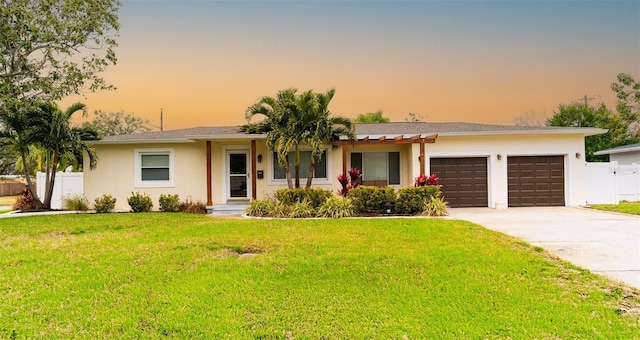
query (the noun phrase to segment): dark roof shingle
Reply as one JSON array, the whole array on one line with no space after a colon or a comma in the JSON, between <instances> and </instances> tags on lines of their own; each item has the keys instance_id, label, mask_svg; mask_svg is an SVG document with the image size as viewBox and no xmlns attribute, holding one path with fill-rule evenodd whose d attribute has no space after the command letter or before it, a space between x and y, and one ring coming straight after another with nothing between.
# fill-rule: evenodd
<instances>
[{"instance_id":1,"label":"dark roof shingle","mask_svg":"<svg viewBox=\"0 0 640 340\"><path fill-rule=\"evenodd\" d=\"M484 124L457 122L392 122L390 123L361 123L355 124L356 135L360 136L377 135L394 136L403 135L407 136L418 135L429 135L436 134L442 136L516 134L528 132L541 134L548 133L570 133L590 135L605 132L601 129L589 128L555 127L539 126L519 126ZM148 142L146 143L161 142L184 141L212 139L239 138L264 138L265 135L248 135L239 131L239 126L212 126L210 127L197 127L174 130L138 133L125 135L109 136L97 142L99 144Z\"/></svg>"}]
</instances>

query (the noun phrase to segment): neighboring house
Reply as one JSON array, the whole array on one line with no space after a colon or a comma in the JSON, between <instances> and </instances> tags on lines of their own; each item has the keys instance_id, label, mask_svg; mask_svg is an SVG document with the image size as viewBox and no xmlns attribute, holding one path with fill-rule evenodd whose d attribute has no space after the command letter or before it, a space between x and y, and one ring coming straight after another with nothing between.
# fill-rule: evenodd
<instances>
[{"instance_id":1,"label":"neighboring house","mask_svg":"<svg viewBox=\"0 0 640 340\"><path fill-rule=\"evenodd\" d=\"M364 183L370 185L402 187L412 186L421 173L436 173L442 182L444 197L452 207L479 207L502 208L520 206L576 206L585 203L585 187L584 137L607 132L597 128L503 126L465 123L403 123L356 124L357 141L339 141L326 146L324 159L316 164L313 186L337 191L340 186L335 178L352 166L362 170ZM97 169L85 171L84 180L85 195L91 201L106 193L117 198L116 210L129 210L126 198L136 191L150 193L156 208L159 194L179 194L182 200L188 197L205 202L208 207L233 202L244 202L272 194L277 189L286 188L285 172L278 165L273 151L267 151L264 134L242 134L235 127L198 127L171 131L142 133L107 137L94 143L99 160ZM307 177L309 153L302 148L301 177Z\"/></svg>"},{"instance_id":2,"label":"neighboring house","mask_svg":"<svg viewBox=\"0 0 640 340\"><path fill-rule=\"evenodd\" d=\"M594 155L610 155L610 162L616 162L620 165L640 164L640 143L626 145L604 150L600 151L594 153Z\"/></svg>"}]
</instances>

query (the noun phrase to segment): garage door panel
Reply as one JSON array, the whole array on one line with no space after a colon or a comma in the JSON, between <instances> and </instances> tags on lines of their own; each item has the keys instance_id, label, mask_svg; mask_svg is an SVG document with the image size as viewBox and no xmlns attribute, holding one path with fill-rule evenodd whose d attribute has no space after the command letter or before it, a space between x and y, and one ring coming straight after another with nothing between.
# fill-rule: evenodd
<instances>
[{"instance_id":1,"label":"garage door panel","mask_svg":"<svg viewBox=\"0 0 640 340\"><path fill-rule=\"evenodd\" d=\"M550 176L554 178L564 178L564 170L557 169L559 170L552 170Z\"/></svg>"},{"instance_id":2,"label":"garage door panel","mask_svg":"<svg viewBox=\"0 0 640 340\"><path fill-rule=\"evenodd\" d=\"M550 189L550 185L546 183L538 183L533 187L535 187L534 192L547 191L551 190Z\"/></svg>"},{"instance_id":3,"label":"garage door panel","mask_svg":"<svg viewBox=\"0 0 640 340\"><path fill-rule=\"evenodd\" d=\"M535 172L535 178L546 178L550 177L550 171L546 169L536 169Z\"/></svg>"},{"instance_id":4,"label":"garage door panel","mask_svg":"<svg viewBox=\"0 0 640 340\"><path fill-rule=\"evenodd\" d=\"M487 176L487 157L466 157L464 158L431 158L430 162L431 172L437 175L441 182L443 197L448 202L450 207L488 207Z\"/></svg>"},{"instance_id":5,"label":"garage door panel","mask_svg":"<svg viewBox=\"0 0 640 340\"><path fill-rule=\"evenodd\" d=\"M509 206L561 206L565 205L564 183L564 156L513 156L507 158L508 188L508 202Z\"/></svg>"},{"instance_id":6,"label":"garage door panel","mask_svg":"<svg viewBox=\"0 0 640 340\"><path fill-rule=\"evenodd\" d=\"M533 192L535 183L521 183L519 187L515 187L518 188L522 192Z\"/></svg>"},{"instance_id":7,"label":"garage door panel","mask_svg":"<svg viewBox=\"0 0 640 340\"><path fill-rule=\"evenodd\" d=\"M533 170L529 169L522 169L519 174L520 179L521 178L535 178L535 175ZM518 176L518 173L516 173L517 174Z\"/></svg>"}]
</instances>

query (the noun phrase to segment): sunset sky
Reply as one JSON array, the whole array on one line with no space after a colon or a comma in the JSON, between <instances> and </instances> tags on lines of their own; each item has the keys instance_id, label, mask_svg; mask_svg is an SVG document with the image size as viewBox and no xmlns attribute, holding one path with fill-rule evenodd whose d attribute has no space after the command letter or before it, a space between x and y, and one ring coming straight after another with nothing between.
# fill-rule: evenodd
<instances>
[{"instance_id":1,"label":"sunset sky","mask_svg":"<svg viewBox=\"0 0 640 340\"><path fill-rule=\"evenodd\" d=\"M609 87L618 73L625 72L640 80L640 1L249 1L124 1L120 11L121 29L117 51L118 63L102 75L118 90L67 98L61 106L80 100L87 104L89 111L99 110L133 112L159 126L159 111L163 108L165 129L199 126L244 124L245 109L262 96L274 96L279 90L291 87L321 91L334 87L337 93L330 105L331 112L349 117L382 109L393 121L403 121L410 111L428 121L463 121L483 123L512 124L515 118L529 111L549 115L562 103L568 104L587 95L612 107L616 100Z\"/></svg>"}]
</instances>

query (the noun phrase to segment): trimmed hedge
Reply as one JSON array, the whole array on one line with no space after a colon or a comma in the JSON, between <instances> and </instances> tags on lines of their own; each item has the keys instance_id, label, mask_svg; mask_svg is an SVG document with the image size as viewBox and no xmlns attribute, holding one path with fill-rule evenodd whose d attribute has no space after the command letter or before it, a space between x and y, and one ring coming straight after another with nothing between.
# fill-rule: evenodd
<instances>
[{"instance_id":1,"label":"trimmed hedge","mask_svg":"<svg viewBox=\"0 0 640 340\"><path fill-rule=\"evenodd\" d=\"M280 202L288 206L291 206L297 203L300 203L306 200L314 209L318 208L329 198L333 196L332 191L318 188L299 188L295 189L280 189L275 191L275 198Z\"/></svg>"},{"instance_id":2,"label":"trimmed hedge","mask_svg":"<svg viewBox=\"0 0 640 340\"><path fill-rule=\"evenodd\" d=\"M396 193L393 187L357 186L359 187L349 190L349 197L352 201L356 214L378 214L395 213Z\"/></svg>"},{"instance_id":3,"label":"trimmed hedge","mask_svg":"<svg viewBox=\"0 0 640 340\"><path fill-rule=\"evenodd\" d=\"M392 187L359 186L349 191L349 202L343 201L336 201L331 191L317 188L311 189L281 189L276 191L273 198L268 198L252 201L247 213L253 216L286 217L308 217L313 215L313 210L321 216L342 217L349 216L353 214L366 216L391 214L408 215L422 214L426 204L434 199L440 198L440 186L427 186L403 188L396 190Z\"/></svg>"},{"instance_id":4,"label":"trimmed hedge","mask_svg":"<svg viewBox=\"0 0 640 340\"><path fill-rule=\"evenodd\" d=\"M398 214L406 214L415 215L423 212L426 203L432 200L432 198L436 198L440 196L440 186L421 186L415 187L402 188L398 190L398 196L395 207Z\"/></svg>"}]
</instances>

